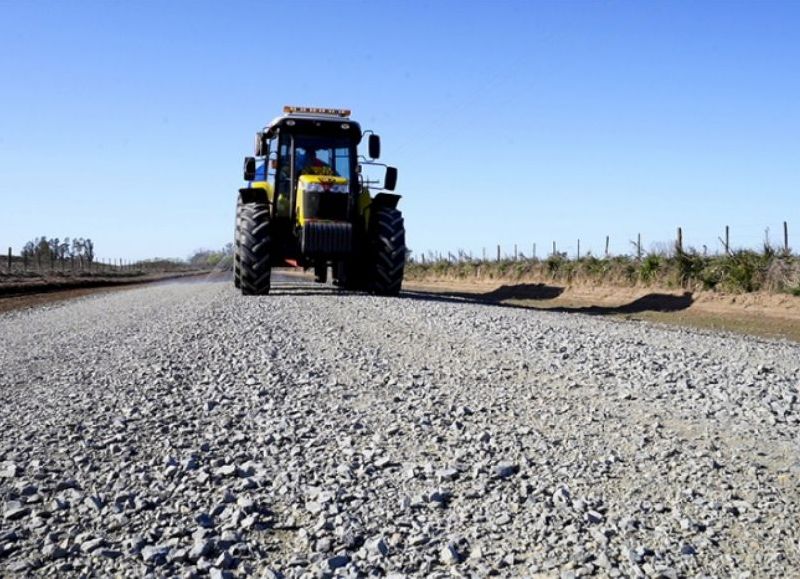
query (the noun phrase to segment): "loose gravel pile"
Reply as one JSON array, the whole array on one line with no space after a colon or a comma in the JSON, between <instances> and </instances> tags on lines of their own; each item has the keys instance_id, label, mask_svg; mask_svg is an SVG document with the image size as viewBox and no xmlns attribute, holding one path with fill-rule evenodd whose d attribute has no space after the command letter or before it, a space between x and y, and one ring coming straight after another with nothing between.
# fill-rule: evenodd
<instances>
[{"instance_id":1,"label":"loose gravel pile","mask_svg":"<svg viewBox=\"0 0 800 579\"><path fill-rule=\"evenodd\" d=\"M412 293L397 299L337 293L330 289L284 281L266 298L243 298L223 283L161 285L105 295L0 316L0 575L246 576L538 576L573 577L788 576L800 570L799 431L800 345L610 320L594 317L469 304Z\"/></svg>"}]
</instances>

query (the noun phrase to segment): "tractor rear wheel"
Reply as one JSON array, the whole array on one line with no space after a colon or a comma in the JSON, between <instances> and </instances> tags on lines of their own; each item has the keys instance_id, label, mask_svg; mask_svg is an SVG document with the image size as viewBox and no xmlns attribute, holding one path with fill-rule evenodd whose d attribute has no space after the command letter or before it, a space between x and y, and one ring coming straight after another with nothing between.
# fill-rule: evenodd
<instances>
[{"instance_id":1,"label":"tractor rear wheel","mask_svg":"<svg viewBox=\"0 0 800 579\"><path fill-rule=\"evenodd\" d=\"M240 280L240 268L241 270L240 261L240 233L242 206L241 199L237 200L236 217L234 237L233 260L233 276L235 288L239 289L241 285Z\"/></svg>"},{"instance_id":2,"label":"tractor rear wheel","mask_svg":"<svg viewBox=\"0 0 800 579\"><path fill-rule=\"evenodd\" d=\"M372 253L371 290L376 294L393 296L399 293L403 278L406 254L404 221L401 212L394 208L384 207L376 210L372 215L369 234Z\"/></svg>"},{"instance_id":3,"label":"tractor rear wheel","mask_svg":"<svg viewBox=\"0 0 800 579\"><path fill-rule=\"evenodd\" d=\"M265 295L269 293L271 272L270 259L271 242L270 229L270 214L268 205L261 203L244 204L241 214L239 257L240 256L240 285L243 295Z\"/></svg>"}]
</instances>

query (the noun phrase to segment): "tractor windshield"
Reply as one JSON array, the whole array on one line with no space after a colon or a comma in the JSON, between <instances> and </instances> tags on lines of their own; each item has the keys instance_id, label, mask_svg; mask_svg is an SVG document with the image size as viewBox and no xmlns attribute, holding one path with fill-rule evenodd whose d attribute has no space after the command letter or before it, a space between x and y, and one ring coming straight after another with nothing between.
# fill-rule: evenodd
<instances>
[{"instance_id":1,"label":"tractor windshield","mask_svg":"<svg viewBox=\"0 0 800 579\"><path fill-rule=\"evenodd\" d=\"M350 180L352 162L350 153L351 148L349 139L337 139L303 136L299 135L295 137L295 175L332 175L344 177Z\"/></svg>"}]
</instances>

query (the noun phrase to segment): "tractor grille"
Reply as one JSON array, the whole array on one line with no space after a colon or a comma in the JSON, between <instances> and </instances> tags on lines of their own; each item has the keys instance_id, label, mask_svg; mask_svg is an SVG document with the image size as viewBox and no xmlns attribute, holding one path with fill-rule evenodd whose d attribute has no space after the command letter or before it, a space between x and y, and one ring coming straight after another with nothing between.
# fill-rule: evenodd
<instances>
[{"instance_id":1,"label":"tractor grille","mask_svg":"<svg viewBox=\"0 0 800 579\"><path fill-rule=\"evenodd\" d=\"M347 219L349 206L349 195L341 193L310 191L304 191L303 194L304 205L303 210L306 218L314 219L338 221L343 221Z\"/></svg>"},{"instance_id":2,"label":"tractor grille","mask_svg":"<svg viewBox=\"0 0 800 579\"><path fill-rule=\"evenodd\" d=\"M352 225L348 223L307 221L301 230L301 251L305 256L322 255L340 255L350 253L352 248Z\"/></svg>"}]
</instances>

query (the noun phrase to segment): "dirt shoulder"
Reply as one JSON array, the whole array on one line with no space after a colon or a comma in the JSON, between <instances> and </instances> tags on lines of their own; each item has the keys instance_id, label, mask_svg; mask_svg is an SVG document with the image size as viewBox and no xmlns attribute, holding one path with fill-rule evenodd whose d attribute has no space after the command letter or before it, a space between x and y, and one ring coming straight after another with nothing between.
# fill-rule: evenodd
<instances>
[{"instance_id":1,"label":"dirt shoulder","mask_svg":"<svg viewBox=\"0 0 800 579\"><path fill-rule=\"evenodd\" d=\"M632 320L640 320L692 327L735 332L766 337L783 338L800 341L800 297L784 294L753 293L749 294L724 294L709 292L688 292L671 289L647 288L629 288L583 285L567 286L545 283L486 280L424 279L404 281L404 290L431 293L454 298L536 309L609 316Z\"/></svg>"},{"instance_id":2,"label":"dirt shoulder","mask_svg":"<svg viewBox=\"0 0 800 579\"><path fill-rule=\"evenodd\" d=\"M94 293L119 290L143 284L213 275L208 272L167 272L158 274L119 276L60 276L29 278L18 278L4 277L0 278L0 312L32 307L53 302L77 298Z\"/></svg>"}]
</instances>

